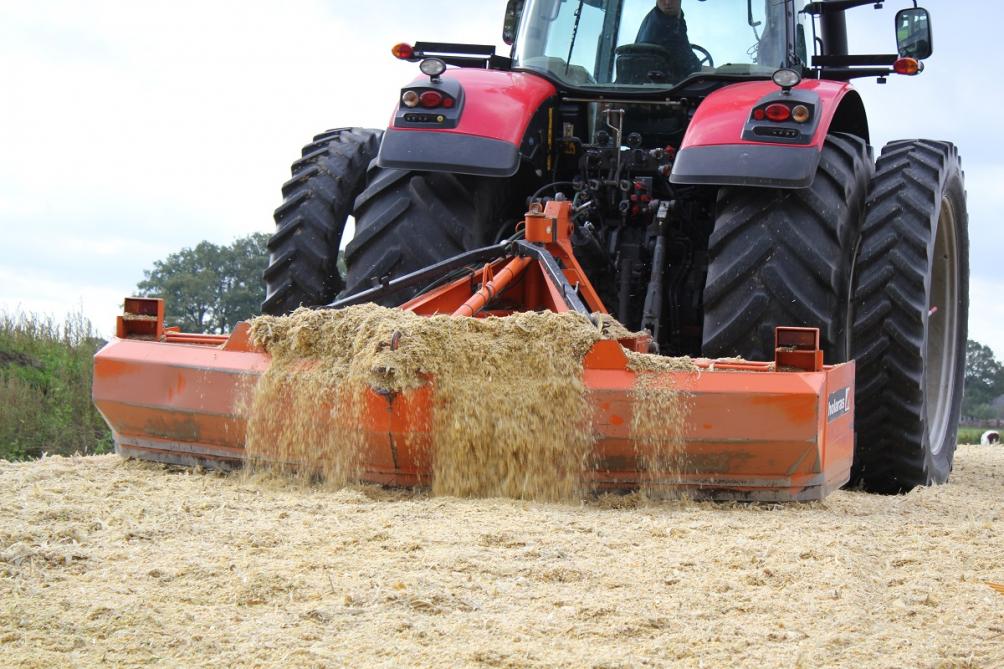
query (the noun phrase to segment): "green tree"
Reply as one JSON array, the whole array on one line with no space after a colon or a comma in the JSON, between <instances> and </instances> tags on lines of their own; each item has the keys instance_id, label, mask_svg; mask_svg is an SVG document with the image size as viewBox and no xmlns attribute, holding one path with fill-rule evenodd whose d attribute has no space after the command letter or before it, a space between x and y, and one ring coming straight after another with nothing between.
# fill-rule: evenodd
<instances>
[{"instance_id":1,"label":"green tree","mask_svg":"<svg viewBox=\"0 0 1004 669\"><path fill-rule=\"evenodd\" d=\"M976 418L990 417L990 404L998 397L1004 394L1004 366L995 357L993 352L989 347L970 340L967 344L967 363L965 381L965 396L963 406L963 415Z\"/></svg>"},{"instance_id":2,"label":"green tree","mask_svg":"<svg viewBox=\"0 0 1004 669\"><path fill-rule=\"evenodd\" d=\"M145 279L138 284L139 295L161 297L165 302L167 324L179 326L186 332L225 332L230 330L240 321L259 313L261 303L266 296L262 275L268 263L267 241L270 236L261 232L239 239L227 246L219 246L205 241L192 248L185 248L154 264L153 270L144 271Z\"/></svg>"}]
</instances>

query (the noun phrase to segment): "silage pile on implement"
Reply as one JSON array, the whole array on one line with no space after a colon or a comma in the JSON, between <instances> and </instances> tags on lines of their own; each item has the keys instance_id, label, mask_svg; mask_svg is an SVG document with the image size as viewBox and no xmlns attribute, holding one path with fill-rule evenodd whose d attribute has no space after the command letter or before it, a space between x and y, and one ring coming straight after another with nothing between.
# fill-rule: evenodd
<instances>
[{"instance_id":1,"label":"silage pile on implement","mask_svg":"<svg viewBox=\"0 0 1004 669\"><path fill-rule=\"evenodd\" d=\"M250 401L247 450L253 468L277 468L311 478L319 477L337 485L357 481L364 434L360 427L362 400L370 388L382 393L401 393L431 382L436 396L428 428L432 433L431 484L434 494L473 497L508 497L544 500L568 500L582 494L582 474L592 467L591 411L583 379L583 358L596 341L631 334L609 317L596 318L598 325L576 313L532 312L485 318L422 317L406 311L366 305L337 310L300 310L288 317L261 317L252 322L251 339L271 354L272 362ZM671 388L646 387L642 394L654 411L639 411L635 427L645 434L646 443L679 441L684 415ZM676 369L692 368L689 361L675 360Z\"/></svg>"}]
</instances>

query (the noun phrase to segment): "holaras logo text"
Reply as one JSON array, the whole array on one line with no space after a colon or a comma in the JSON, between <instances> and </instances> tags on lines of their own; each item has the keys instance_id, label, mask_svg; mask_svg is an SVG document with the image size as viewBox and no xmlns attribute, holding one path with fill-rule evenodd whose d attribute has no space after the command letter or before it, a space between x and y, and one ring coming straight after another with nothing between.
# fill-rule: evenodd
<instances>
[{"instance_id":1,"label":"holaras logo text","mask_svg":"<svg viewBox=\"0 0 1004 669\"><path fill-rule=\"evenodd\" d=\"M849 412L850 408L850 388L848 387L831 394L828 401L828 421L832 421L837 418Z\"/></svg>"}]
</instances>

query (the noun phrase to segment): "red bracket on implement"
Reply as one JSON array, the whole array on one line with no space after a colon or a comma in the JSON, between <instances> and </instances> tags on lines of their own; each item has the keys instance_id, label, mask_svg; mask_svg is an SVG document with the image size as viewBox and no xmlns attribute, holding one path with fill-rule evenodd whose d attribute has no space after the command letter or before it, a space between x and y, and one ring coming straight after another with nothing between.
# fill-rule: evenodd
<instances>
[{"instance_id":1,"label":"red bracket on implement","mask_svg":"<svg viewBox=\"0 0 1004 669\"><path fill-rule=\"evenodd\" d=\"M165 333L164 323L165 315L164 300L157 298L149 298L132 297L124 299L124 314L117 318L116 336L121 339L137 339L159 341L164 339Z\"/></svg>"},{"instance_id":2,"label":"red bracket on implement","mask_svg":"<svg viewBox=\"0 0 1004 669\"><path fill-rule=\"evenodd\" d=\"M543 244L557 244L561 241L566 241L570 238L571 227L567 222L563 225L559 218L553 216L555 210L550 211L551 217L547 214L541 204L535 202L530 205L530 209L524 218L525 232L524 236L527 242ZM570 204L564 210L569 211Z\"/></svg>"},{"instance_id":3,"label":"red bracket on implement","mask_svg":"<svg viewBox=\"0 0 1004 669\"><path fill-rule=\"evenodd\" d=\"M819 328L777 327L775 331L775 364L778 371L792 370L816 372L822 371L824 363L823 353L820 349L820 333Z\"/></svg>"}]
</instances>

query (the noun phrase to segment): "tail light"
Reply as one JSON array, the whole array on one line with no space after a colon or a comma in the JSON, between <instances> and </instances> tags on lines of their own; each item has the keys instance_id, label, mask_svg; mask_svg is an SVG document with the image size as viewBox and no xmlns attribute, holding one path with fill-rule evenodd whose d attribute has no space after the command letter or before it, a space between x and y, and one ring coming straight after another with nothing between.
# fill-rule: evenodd
<instances>
[{"instance_id":1,"label":"tail light","mask_svg":"<svg viewBox=\"0 0 1004 669\"><path fill-rule=\"evenodd\" d=\"M804 104L796 104L792 106L788 104L777 102L758 107L752 111L752 121L770 121L776 123L783 123L791 121L801 124L809 123L812 119L813 112L809 106Z\"/></svg>"},{"instance_id":2,"label":"tail light","mask_svg":"<svg viewBox=\"0 0 1004 669\"><path fill-rule=\"evenodd\" d=\"M792 111L787 105L777 103L766 106L765 115L767 119L773 122L785 122L791 119Z\"/></svg>"},{"instance_id":3,"label":"tail light","mask_svg":"<svg viewBox=\"0 0 1004 669\"><path fill-rule=\"evenodd\" d=\"M420 105L427 108L435 108L440 106L444 100L444 96L437 91L429 90L422 93L419 97Z\"/></svg>"},{"instance_id":4,"label":"tail light","mask_svg":"<svg viewBox=\"0 0 1004 669\"><path fill-rule=\"evenodd\" d=\"M417 106L420 101L420 97L418 93L414 91L410 90L403 93L402 98L402 102L406 107L413 108Z\"/></svg>"},{"instance_id":5,"label":"tail light","mask_svg":"<svg viewBox=\"0 0 1004 669\"><path fill-rule=\"evenodd\" d=\"M464 103L464 90L460 82L454 79L446 78L429 82L418 80L401 89L400 103L395 115L395 127L417 129L452 129L458 127Z\"/></svg>"},{"instance_id":6,"label":"tail light","mask_svg":"<svg viewBox=\"0 0 1004 669\"><path fill-rule=\"evenodd\" d=\"M429 109L441 108L450 109L456 107L457 101L449 95L436 90L409 89L404 91L401 98L402 105L409 108L421 107Z\"/></svg>"},{"instance_id":7,"label":"tail light","mask_svg":"<svg viewBox=\"0 0 1004 669\"><path fill-rule=\"evenodd\" d=\"M760 100L752 110L743 130L742 138L747 141L806 145L811 143L818 129L820 103L819 96L811 91L802 90L796 91L792 90L779 94L771 94Z\"/></svg>"}]
</instances>

